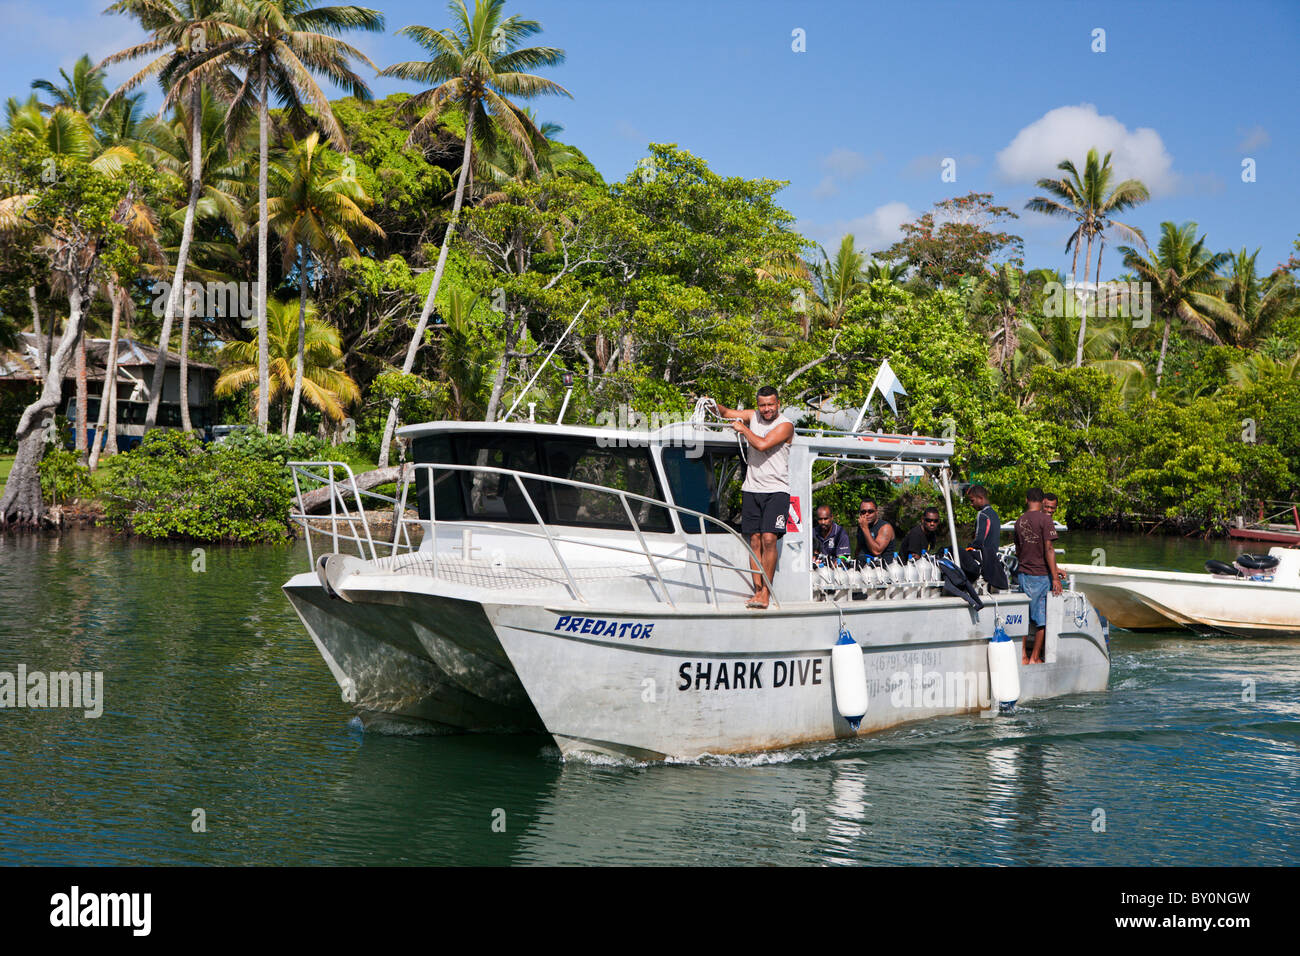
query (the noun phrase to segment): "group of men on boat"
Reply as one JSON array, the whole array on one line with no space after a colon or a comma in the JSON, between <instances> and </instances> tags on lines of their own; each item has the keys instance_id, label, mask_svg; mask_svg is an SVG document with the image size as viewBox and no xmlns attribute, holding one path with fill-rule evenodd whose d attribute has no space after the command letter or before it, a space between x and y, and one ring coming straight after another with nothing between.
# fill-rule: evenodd
<instances>
[{"instance_id":1,"label":"group of men on boat","mask_svg":"<svg viewBox=\"0 0 1300 956\"><path fill-rule=\"evenodd\" d=\"M778 390L768 385L758 390L755 410L733 409L714 402L717 412L747 442L747 471L742 487L742 535L747 537L760 566L754 568L754 595L745 606L764 610L772 599L768 585L775 577L780 538L785 534L790 501L789 454L794 435L794 423L780 412ZM927 506L920 521L896 544L894 528L873 498L860 501L857 520L856 549L851 548L848 531L834 520L830 506L816 506L812 536L814 561L820 565L904 561L927 554L937 556L945 551L940 542L940 510ZM1014 525L1018 589L1029 596L1030 632L1024 644L1022 662L1028 664L1044 661L1047 593L1061 594L1063 576L1056 566L1054 541L1057 537L1054 518L1058 497L1033 487L1026 493L1026 509ZM961 569L973 581L981 575L993 591L1011 589L999 551L1001 524L985 486L975 484L965 494L977 513L974 538L958 559Z\"/></svg>"}]
</instances>

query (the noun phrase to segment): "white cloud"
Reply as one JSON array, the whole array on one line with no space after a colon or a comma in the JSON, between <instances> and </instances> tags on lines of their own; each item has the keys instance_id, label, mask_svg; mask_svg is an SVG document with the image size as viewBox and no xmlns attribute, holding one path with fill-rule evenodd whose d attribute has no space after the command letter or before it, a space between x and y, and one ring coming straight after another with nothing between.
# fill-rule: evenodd
<instances>
[{"instance_id":1,"label":"white cloud","mask_svg":"<svg viewBox=\"0 0 1300 956\"><path fill-rule=\"evenodd\" d=\"M854 234L856 247L870 254L881 251L901 238L901 224L916 218L917 214L902 202L890 202L854 219L844 219L823 223L800 223L800 232L819 243L832 255L845 234Z\"/></svg>"},{"instance_id":2,"label":"white cloud","mask_svg":"<svg viewBox=\"0 0 1300 956\"><path fill-rule=\"evenodd\" d=\"M870 157L856 151L842 147L837 147L821 159L819 164L826 173L814 189L812 194L815 199L827 199L839 194L841 188L864 175L875 165L882 161L883 157L878 153Z\"/></svg>"},{"instance_id":3,"label":"white cloud","mask_svg":"<svg viewBox=\"0 0 1300 956\"><path fill-rule=\"evenodd\" d=\"M1129 178L1135 178L1145 183L1153 196L1171 194L1178 186L1178 176L1172 169L1172 159L1158 133L1152 128L1137 128L1131 131L1114 116L1100 116L1093 104L1055 108L1018 132L1008 146L997 154L999 171L1007 181L1032 183L1043 177L1055 175L1057 164L1064 159L1070 159L1081 173L1087 151L1095 146L1103 157L1108 151L1113 153L1111 163L1117 182Z\"/></svg>"},{"instance_id":4,"label":"white cloud","mask_svg":"<svg viewBox=\"0 0 1300 956\"><path fill-rule=\"evenodd\" d=\"M1258 124L1247 130L1237 129L1243 138L1238 145L1237 150L1243 153L1266 147L1271 144L1271 137L1263 126Z\"/></svg>"}]
</instances>

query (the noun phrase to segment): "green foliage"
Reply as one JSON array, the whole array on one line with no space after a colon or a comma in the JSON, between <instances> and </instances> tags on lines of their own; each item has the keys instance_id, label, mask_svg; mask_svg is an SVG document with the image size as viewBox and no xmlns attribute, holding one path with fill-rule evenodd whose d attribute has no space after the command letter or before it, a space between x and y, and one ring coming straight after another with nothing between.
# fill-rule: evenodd
<instances>
[{"instance_id":1,"label":"green foliage","mask_svg":"<svg viewBox=\"0 0 1300 956\"><path fill-rule=\"evenodd\" d=\"M218 542L275 542L288 536L287 518L292 498L292 487L279 456L298 450L286 442L283 449L253 441L241 448L218 445L205 449L194 435L178 431L150 431L138 448L119 457L105 483L106 519L115 528L154 538L182 538Z\"/></svg>"},{"instance_id":2,"label":"green foliage","mask_svg":"<svg viewBox=\"0 0 1300 956\"><path fill-rule=\"evenodd\" d=\"M75 451L56 448L49 450L36 467L40 477L42 495L49 505L58 505L90 497L94 491L94 484L88 468L81 463L79 455Z\"/></svg>"}]
</instances>

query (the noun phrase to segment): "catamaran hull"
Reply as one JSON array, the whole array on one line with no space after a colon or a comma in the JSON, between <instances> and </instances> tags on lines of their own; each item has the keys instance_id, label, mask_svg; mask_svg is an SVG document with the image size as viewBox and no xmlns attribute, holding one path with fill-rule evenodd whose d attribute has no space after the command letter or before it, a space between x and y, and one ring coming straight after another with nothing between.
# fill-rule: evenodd
<instances>
[{"instance_id":1,"label":"catamaran hull","mask_svg":"<svg viewBox=\"0 0 1300 956\"><path fill-rule=\"evenodd\" d=\"M1076 586L1114 626L1130 630L1165 630L1184 627L1203 633L1221 632L1241 636L1300 636L1300 585L1219 577L1208 574L1151 571L1084 565L1064 565L1062 569L1073 576Z\"/></svg>"},{"instance_id":2,"label":"catamaran hull","mask_svg":"<svg viewBox=\"0 0 1300 956\"><path fill-rule=\"evenodd\" d=\"M762 751L853 736L935 716L983 711L998 706L990 700L987 647L994 628L992 605L976 615L956 598L843 603L844 622L864 650L869 704L856 731L837 708L830 652L839 632L841 616L830 602L811 602L760 612L736 609L677 611L658 604L639 609L604 610L575 604L506 605L478 602L437 592L430 583L403 587L391 578L353 579L338 598L328 597L313 575L300 575L284 587L344 693L365 716L430 721L437 730L550 732L564 754L602 754L644 760ZM1052 599L1048 663L1020 666L1021 702L1106 689L1109 675L1108 641L1096 615L1081 596ZM999 608L1012 638L1021 639L1028 630L1025 597L1000 595Z\"/></svg>"}]
</instances>

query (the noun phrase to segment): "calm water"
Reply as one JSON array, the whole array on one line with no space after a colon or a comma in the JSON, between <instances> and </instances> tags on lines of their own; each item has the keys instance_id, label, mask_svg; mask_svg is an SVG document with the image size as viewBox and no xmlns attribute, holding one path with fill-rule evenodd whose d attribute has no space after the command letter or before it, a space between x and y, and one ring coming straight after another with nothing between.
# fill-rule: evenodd
<instances>
[{"instance_id":1,"label":"calm water","mask_svg":"<svg viewBox=\"0 0 1300 956\"><path fill-rule=\"evenodd\" d=\"M0 537L0 669L104 671L104 716L89 720L78 710L0 710L0 864L771 864L912 863L1295 864L1300 856L1300 642L1114 633L1111 691L1034 704L1010 719L946 718L838 745L697 765L609 766L563 763L545 737L395 737L362 732L278 587L306 564L304 548L206 549L206 571L195 572L191 546L129 543L92 532L56 538ZM1228 543L1069 534L1062 536L1069 560L1088 562L1094 547L1105 547L1107 562L1197 571L1207 556L1229 559L1237 549ZM205 811L207 832L192 830L195 808Z\"/></svg>"}]
</instances>

